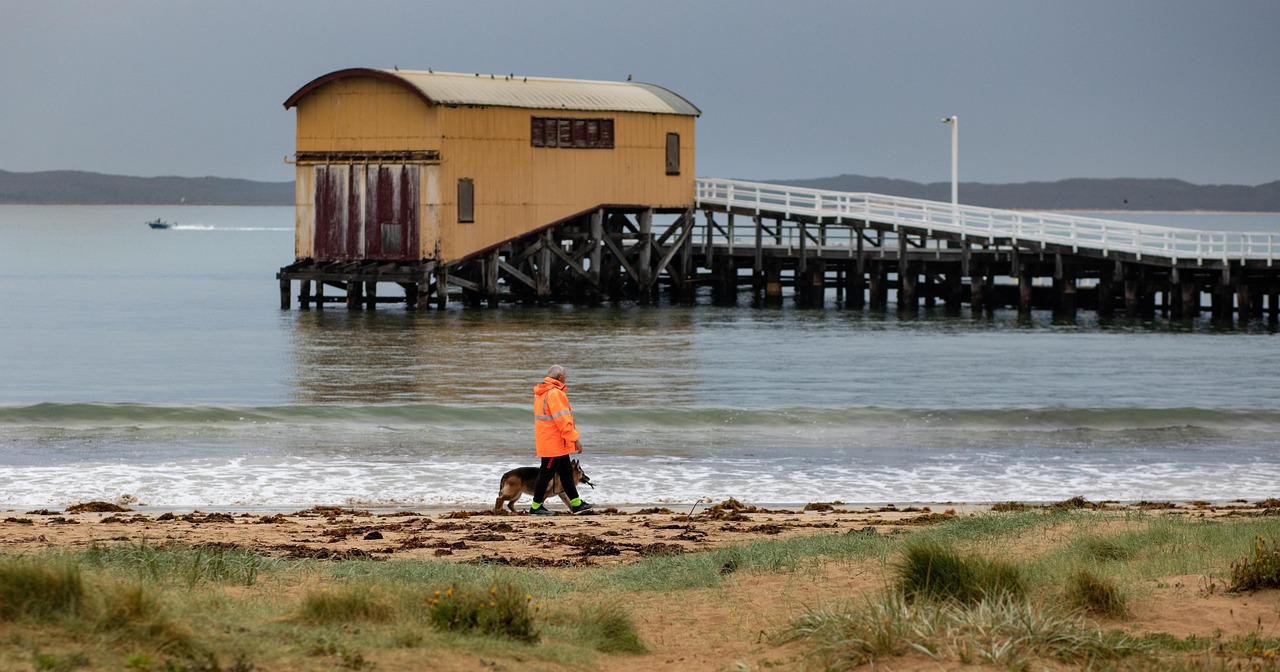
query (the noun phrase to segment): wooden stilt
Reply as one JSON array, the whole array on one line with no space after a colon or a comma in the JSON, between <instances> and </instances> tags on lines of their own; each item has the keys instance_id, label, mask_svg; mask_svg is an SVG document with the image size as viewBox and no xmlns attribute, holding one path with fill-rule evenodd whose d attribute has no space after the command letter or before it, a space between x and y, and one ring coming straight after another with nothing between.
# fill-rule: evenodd
<instances>
[{"instance_id":1,"label":"wooden stilt","mask_svg":"<svg viewBox=\"0 0 1280 672\"><path fill-rule=\"evenodd\" d=\"M782 291L781 268L780 263L774 258L770 258L766 261L765 268L765 304L771 306L777 306L782 304Z\"/></svg>"},{"instance_id":2,"label":"wooden stilt","mask_svg":"<svg viewBox=\"0 0 1280 672\"><path fill-rule=\"evenodd\" d=\"M347 291L346 302L348 310L360 310L363 306L362 298L363 282L352 280L347 282Z\"/></svg>"},{"instance_id":3,"label":"wooden stilt","mask_svg":"<svg viewBox=\"0 0 1280 672\"><path fill-rule=\"evenodd\" d=\"M753 219L755 230L755 243L753 263L753 276L752 281L754 294L758 297L764 292L766 282L763 261L763 227L762 218L757 214Z\"/></svg>"},{"instance_id":4,"label":"wooden stilt","mask_svg":"<svg viewBox=\"0 0 1280 672\"><path fill-rule=\"evenodd\" d=\"M952 265L948 270L946 277L947 286L946 303L946 311L948 314L959 315L963 301L964 285L964 277L958 265Z\"/></svg>"},{"instance_id":5,"label":"wooden stilt","mask_svg":"<svg viewBox=\"0 0 1280 672\"><path fill-rule=\"evenodd\" d=\"M283 310L289 310L291 307L291 281L286 278L281 278L279 281L280 295L280 308Z\"/></svg>"},{"instance_id":6,"label":"wooden stilt","mask_svg":"<svg viewBox=\"0 0 1280 672\"><path fill-rule=\"evenodd\" d=\"M639 291L638 301L643 305L651 304L653 279L651 262L652 248L652 209L645 209L639 215L639 233L638 237L639 253L637 263L637 267Z\"/></svg>"},{"instance_id":7,"label":"wooden stilt","mask_svg":"<svg viewBox=\"0 0 1280 672\"><path fill-rule=\"evenodd\" d=\"M984 310L985 278L977 264L971 264L970 285L970 301L971 309L974 314L979 314Z\"/></svg>"},{"instance_id":8,"label":"wooden stilt","mask_svg":"<svg viewBox=\"0 0 1280 672\"><path fill-rule=\"evenodd\" d=\"M1019 290L1018 310L1019 314L1025 316L1030 314L1032 310L1032 279L1030 270L1028 265L1022 261L1016 253L1016 247L1014 256L1016 260L1012 264L1012 274L1017 278Z\"/></svg>"},{"instance_id":9,"label":"wooden stilt","mask_svg":"<svg viewBox=\"0 0 1280 672\"><path fill-rule=\"evenodd\" d=\"M442 310L446 309L448 301L447 276L447 270L440 268L435 272L435 292L437 309Z\"/></svg>"},{"instance_id":10,"label":"wooden stilt","mask_svg":"<svg viewBox=\"0 0 1280 672\"><path fill-rule=\"evenodd\" d=\"M1235 286L1237 313L1237 318L1242 322L1251 319L1254 315L1250 286L1242 274L1236 281Z\"/></svg>"},{"instance_id":11,"label":"wooden stilt","mask_svg":"<svg viewBox=\"0 0 1280 672\"><path fill-rule=\"evenodd\" d=\"M870 296L870 301L872 309L883 311L887 309L888 301L888 286L886 265L884 261L878 260L869 263L869 273L868 289Z\"/></svg>"},{"instance_id":12,"label":"wooden stilt","mask_svg":"<svg viewBox=\"0 0 1280 672\"><path fill-rule=\"evenodd\" d=\"M1180 284L1181 314L1183 318L1192 318L1197 317L1200 313L1200 294L1199 287L1194 280L1189 281L1185 280Z\"/></svg>"},{"instance_id":13,"label":"wooden stilt","mask_svg":"<svg viewBox=\"0 0 1280 672\"><path fill-rule=\"evenodd\" d=\"M596 287L605 288L605 278L602 272L603 260L603 254L605 246L603 225L604 215L603 209L597 209L592 213L590 222L591 250L588 256L590 277Z\"/></svg>"},{"instance_id":14,"label":"wooden stilt","mask_svg":"<svg viewBox=\"0 0 1280 672\"><path fill-rule=\"evenodd\" d=\"M1108 318L1114 316L1115 306L1115 288L1113 275L1105 271L1101 271L1098 278L1096 301L1097 305L1096 309L1099 316Z\"/></svg>"},{"instance_id":15,"label":"wooden stilt","mask_svg":"<svg viewBox=\"0 0 1280 672\"><path fill-rule=\"evenodd\" d=\"M861 227L855 226L854 233L856 240L856 257L854 267L846 276L847 283L846 300L846 306L850 308L861 309L866 306L865 293L865 266L864 231Z\"/></svg>"},{"instance_id":16,"label":"wooden stilt","mask_svg":"<svg viewBox=\"0 0 1280 672\"><path fill-rule=\"evenodd\" d=\"M500 251L496 248L485 258L483 267L485 272L484 287L484 292L487 302L489 308L499 308L499 281L500 259Z\"/></svg>"}]
</instances>

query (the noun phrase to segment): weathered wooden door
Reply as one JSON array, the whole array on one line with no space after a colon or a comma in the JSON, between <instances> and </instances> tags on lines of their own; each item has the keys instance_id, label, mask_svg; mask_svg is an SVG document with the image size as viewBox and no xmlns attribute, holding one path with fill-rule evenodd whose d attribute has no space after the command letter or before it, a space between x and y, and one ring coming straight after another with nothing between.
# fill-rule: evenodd
<instances>
[{"instance_id":1,"label":"weathered wooden door","mask_svg":"<svg viewBox=\"0 0 1280 672\"><path fill-rule=\"evenodd\" d=\"M412 260L418 256L418 200L421 166L408 164L386 165L343 164L315 166L315 253L318 260Z\"/></svg>"}]
</instances>

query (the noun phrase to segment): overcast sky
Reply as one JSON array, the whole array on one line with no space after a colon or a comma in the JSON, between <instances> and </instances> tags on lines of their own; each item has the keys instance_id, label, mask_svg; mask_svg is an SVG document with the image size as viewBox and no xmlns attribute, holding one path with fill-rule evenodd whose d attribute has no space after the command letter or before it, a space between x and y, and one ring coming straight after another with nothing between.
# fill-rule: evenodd
<instances>
[{"instance_id":1,"label":"overcast sky","mask_svg":"<svg viewBox=\"0 0 1280 672\"><path fill-rule=\"evenodd\" d=\"M280 181L294 177L283 157L293 152L294 113L281 103L314 77L349 67L388 67L609 80L633 79L666 86L704 111L697 125L697 175L760 179L820 177L846 173L933 182L950 180L950 130L941 117L959 115L961 180L1000 183L1085 177L1172 177L1202 184L1257 184L1280 179L1280 1L981 0L936 2L638 0L634 1L459 0L455 2L271 1L0 0L0 169L19 171L74 169L129 175L215 176Z\"/></svg>"}]
</instances>

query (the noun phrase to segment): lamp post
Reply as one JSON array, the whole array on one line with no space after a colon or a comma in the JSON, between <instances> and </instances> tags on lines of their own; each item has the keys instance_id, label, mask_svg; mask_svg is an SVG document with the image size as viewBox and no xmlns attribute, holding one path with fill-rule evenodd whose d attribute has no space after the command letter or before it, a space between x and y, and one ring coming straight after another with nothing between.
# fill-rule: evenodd
<instances>
[{"instance_id":1,"label":"lamp post","mask_svg":"<svg viewBox=\"0 0 1280 672\"><path fill-rule=\"evenodd\" d=\"M941 119L941 123L951 123L951 199L953 207L958 206L958 117L953 115L949 117Z\"/></svg>"}]
</instances>

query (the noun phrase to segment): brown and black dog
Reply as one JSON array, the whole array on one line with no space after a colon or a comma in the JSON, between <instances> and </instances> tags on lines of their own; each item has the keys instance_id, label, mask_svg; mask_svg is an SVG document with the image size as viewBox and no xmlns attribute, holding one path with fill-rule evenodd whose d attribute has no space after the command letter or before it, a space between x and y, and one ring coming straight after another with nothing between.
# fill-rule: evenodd
<instances>
[{"instance_id":1,"label":"brown and black dog","mask_svg":"<svg viewBox=\"0 0 1280 672\"><path fill-rule=\"evenodd\" d=\"M500 490L493 509L494 513L500 513L504 500L509 511L515 512L515 503L524 495L532 495L538 471L538 467L521 467L507 472L503 475L500 484ZM570 507L570 500L564 491L558 475L555 475L548 487L547 496L558 495L566 505ZM571 464L575 483L585 484L594 487L577 460L572 460Z\"/></svg>"}]
</instances>

